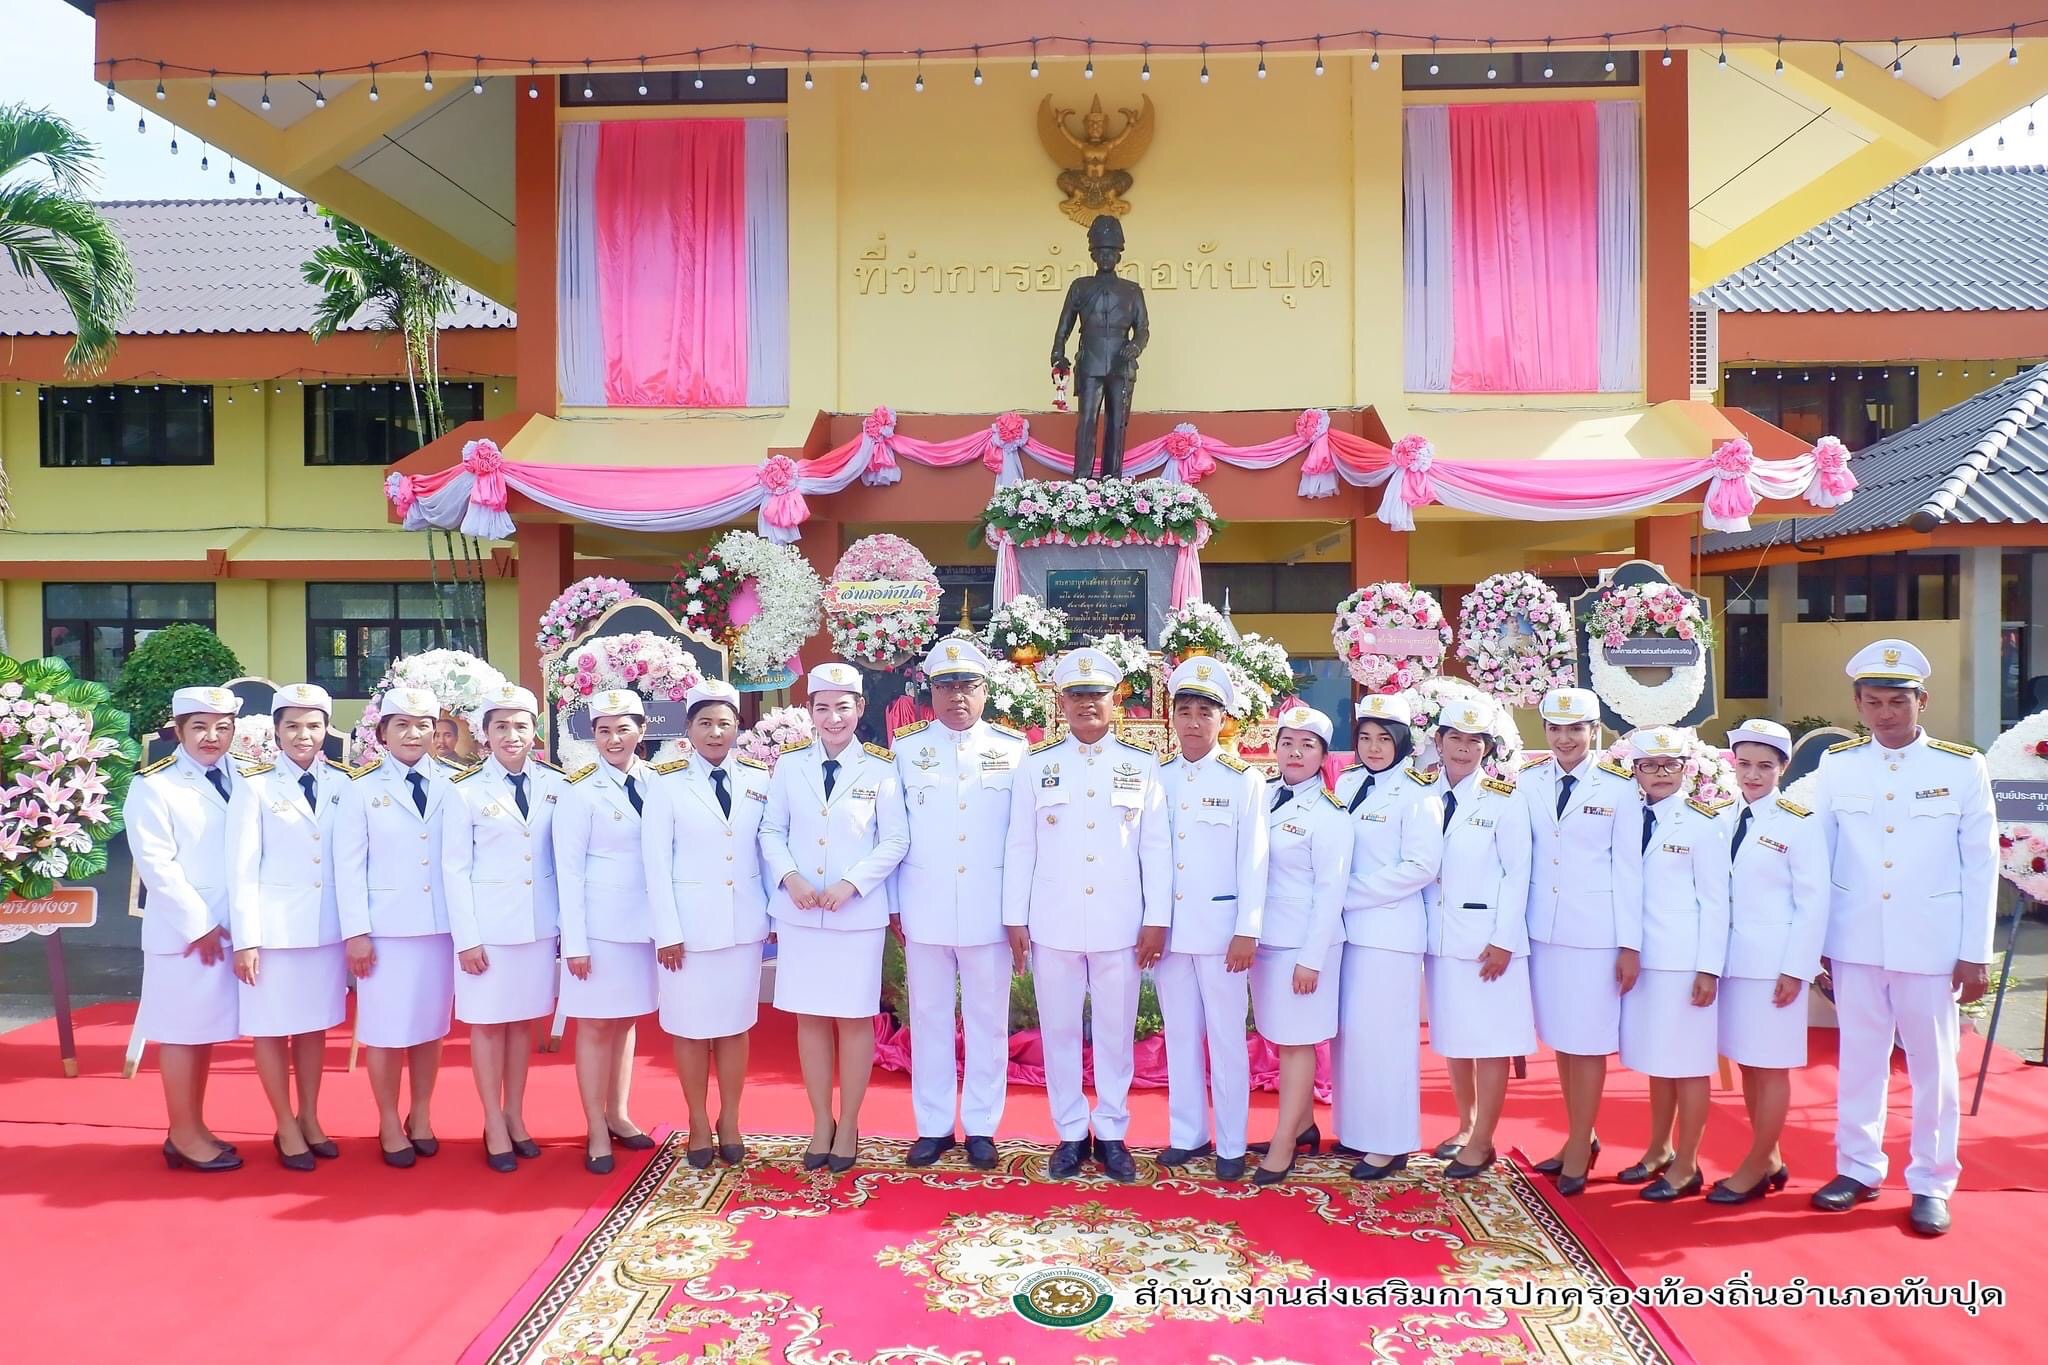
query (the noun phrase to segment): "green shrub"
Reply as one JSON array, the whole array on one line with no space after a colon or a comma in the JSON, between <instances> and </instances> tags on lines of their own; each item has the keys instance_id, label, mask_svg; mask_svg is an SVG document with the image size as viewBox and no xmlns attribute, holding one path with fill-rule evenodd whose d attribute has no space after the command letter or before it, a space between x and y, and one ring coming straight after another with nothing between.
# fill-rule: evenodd
<instances>
[{"instance_id":1,"label":"green shrub","mask_svg":"<svg viewBox=\"0 0 2048 1365\"><path fill-rule=\"evenodd\" d=\"M207 627L183 622L153 632L130 654L112 691L113 705L128 713L138 739L154 733L170 719L171 697L177 689L189 686L219 686L245 673L235 654Z\"/></svg>"}]
</instances>

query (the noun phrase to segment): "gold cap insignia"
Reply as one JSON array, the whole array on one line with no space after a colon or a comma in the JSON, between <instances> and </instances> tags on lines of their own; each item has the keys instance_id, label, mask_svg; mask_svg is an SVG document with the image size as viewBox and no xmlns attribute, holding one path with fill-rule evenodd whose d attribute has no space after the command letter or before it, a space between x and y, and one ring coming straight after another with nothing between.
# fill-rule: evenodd
<instances>
[{"instance_id":1,"label":"gold cap insignia","mask_svg":"<svg viewBox=\"0 0 2048 1365\"><path fill-rule=\"evenodd\" d=\"M1196 676L1198 680L1206 681L1210 678L1212 671L1211 666L1206 664L1198 664L1196 670Z\"/></svg>"},{"instance_id":2,"label":"gold cap insignia","mask_svg":"<svg viewBox=\"0 0 2048 1365\"><path fill-rule=\"evenodd\" d=\"M948 661L958 661L960 657L960 651L958 645L948 645L946 648L946 657Z\"/></svg>"},{"instance_id":3,"label":"gold cap insignia","mask_svg":"<svg viewBox=\"0 0 2048 1365\"><path fill-rule=\"evenodd\" d=\"M1094 669L1092 660L1086 656L1082 656L1077 660L1076 669L1079 674L1085 677L1093 674Z\"/></svg>"},{"instance_id":4,"label":"gold cap insignia","mask_svg":"<svg viewBox=\"0 0 2048 1365\"><path fill-rule=\"evenodd\" d=\"M1884 662L1888 665L1897 665L1901 658L1901 651L1897 648L1888 648L1883 651Z\"/></svg>"},{"instance_id":5,"label":"gold cap insignia","mask_svg":"<svg viewBox=\"0 0 2048 1365\"><path fill-rule=\"evenodd\" d=\"M1576 699L1567 693L1558 699L1558 710L1568 713L1575 709Z\"/></svg>"}]
</instances>

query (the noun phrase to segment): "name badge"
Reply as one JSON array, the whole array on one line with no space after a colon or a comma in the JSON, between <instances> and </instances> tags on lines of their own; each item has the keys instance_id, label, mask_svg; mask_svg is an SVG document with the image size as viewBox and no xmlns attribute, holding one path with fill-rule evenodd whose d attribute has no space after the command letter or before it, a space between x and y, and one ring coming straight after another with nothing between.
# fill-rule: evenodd
<instances>
[{"instance_id":1,"label":"name badge","mask_svg":"<svg viewBox=\"0 0 2048 1365\"><path fill-rule=\"evenodd\" d=\"M330 797L330 803L334 805L338 806L339 802L339 795L337 794Z\"/></svg>"},{"instance_id":2,"label":"name badge","mask_svg":"<svg viewBox=\"0 0 2048 1365\"><path fill-rule=\"evenodd\" d=\"M765 804L768 799L767 793L754 789L750 788L745 790L745 794L748 798Z\"/></svg>"},{"instance_id":3,"label":"name badge","mask_svg":"<svg viewBox=\"0 0 2048 1365\"><path fill-rule=\"evenodd\" d=\"M1758 842L1763 846L1782 853L1788 851L1788 845L1766 836L1760 836Z\"/></svg>"},{"instance_id":4,"label":"name badge","mask_svg":"<svg viewBox=\"0 0 2048 1365\"><path fill-rule=\"evenodd\" d=\"M1588 805L1581 808L1582 813L1594 816L1611 817L1615 814L1613 808Z\"/></svg>"},{"instance_id":5,"label":"name badge","mask_svg":"<svg viewBox=\"0 0 2048 1365\"><path fill-rule=\"evenodd\" d=\"M1008 755L1000 751L993 751L981 755L981 769L985 772L993 772L1008 771L1014 766Z\"/></svg>"},{"instance_id":6,"label":"name badge","mask_svg":"<svg viewBox=\"0 0 2048 1365\"><path fill-rule=\"evenodd\" d=\"M1143 779L1141 771L1133 764L1123 763L1112 771L1112 788L1116 791L1136 791L1142 789Z\"/></svg>"},{"instance_id":7,"label":"name badge","mask_svg":"<svg viewBox=\"0 0 2048 1365\"><path fill-rule=\"evenodd\" d=\"M1361 815L1362 821L1373 823L1383 823L1388 821L1388 817L1385 813L1367 812Z\"/></svg>"},{"instance_id":8,"label":"name badge","mask_svg":"<svg viewBox=\"0 0 2048 1365\"><path fill-rule=\"evenodd\" d=\"M1662 851L1668 853L1684 855L1689 855L1691 851L1690 846L1683 846L1666 843L1662 845Z\"/></svg>"},{"instance_id":9,"label":"name badge","mask_svg":"<svg viewBox=\"0 0 2048 1365\"><path fill-rule=\"evenodd\" d=\"M1233 803L1230 797L1209 796L1202 798L1202 806L1209 808L1229 809Z\"/></svg>"},{"instance_id":10,"label":"name badge","mask_svg":"<svg viewBox=\"0 0 2048 1365\"><path fill-rule=\"evenodd\" d=\"M1495 819L1476 816L1469 817L1465 823L1473 827L1482 828L1493 828L1496 823Z\"/></svg>"},{"instance_id":11,"label":"name badge","mask_svg":"<svg viewBox=\"0 0 2048 1365\"><path fill-rule=\"evenodd\" d=\"M555 804L558 800L558 795L552 792L545 795L544 800L550 804Z\"/></svg>"},{"instance_id":12,"label":"name badge","mask_svg":"<svg viewBox=\"0 0 2048 1365\"><path fill-rule=\"evenodd\" d=\"M480 814L487 818L494 818L503 814L503 810L496 802L492 802L483 808Z\"/></svg>"},{"instance_id":13,"label":"name badge","mask_svg":"<svg viewBox=\"0 0 2048 1365\"><path fill-rule=\"evenodd\" d=\"M850 796L856 800L874 800L878 794L877 788L861 788L857 787L851 791Z\"/></svg>"},{"instance_id":14,"label":"name badge","mask_svg":"<svg viewBox=\"0 0 2048 1365\"><path fill-rule=\"evenodd\" d=\"M272 813L281 816L288 814L291 808L290 803L280 800L272 802L269 808Z\"/></svg>"},{"instance_id":15,"label":"name badge","mask_svg":"<svg viewBox=\"0 0 2048 1365\"><path fill-rule=\"evenodd\" d=\"M1916 791L1914 799L1933 799L1947 797L1951 794L1949 789L1945 787Z\"/></svg>"}]
</instances>

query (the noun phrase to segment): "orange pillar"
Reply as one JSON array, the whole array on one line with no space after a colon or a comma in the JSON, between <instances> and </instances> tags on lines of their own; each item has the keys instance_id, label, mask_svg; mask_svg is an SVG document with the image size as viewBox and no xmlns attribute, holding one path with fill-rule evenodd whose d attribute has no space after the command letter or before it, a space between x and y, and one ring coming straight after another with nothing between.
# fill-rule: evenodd
<instances>
[{"instance_id":1,"label":"orange pillar","mask_svg":"<svg viewBox=\"0 0 2048 1365\"><path fill-rule=\"evenodd\" d=\"M1635 557L1660 565L1675 585L1686 588L1693 587L1692 544L1696 529L1696 518L1691 514L1639 517L1636 522Z\"/></svg>"},{"instance_id":2,"label":"orange pillar","mask_svg":"<svg viewBox=\"0 0 2048 1365\"><path fill-rule=\"evenodd\" d=\"M522 409L553 415L558 407L557 371L556 245L558 152L556 117L558 84L552 77L538 81L538 98L525 99L523 91L515 103L515 233L517 313L515 352L517 396Z\"/></svg>"},{"instance_id":3,"label":"orange pillar","mask_svg":"<svg viewBox=\"0 0 2048 1365\"><path fill-rule=\"evenodd\" d=\"M1408 578L1409 533L1395 532L1371 515L1356 517L1352 522L1351 560L1354 588L1384 581L1405 582Z\"/></svg>"},{"instance_id":4,"label":"orange pillar","mask_svg":"<svg viewBox=\"0 0 2048 1365\"><path fill-rule=\"evenodd\" d=\"M518 523L514 540L518 553L516 570L517 592L517 629L519 633L519 667L516 681L539 692L542 682L540 653L533 639L540 617L573 580L575 572L575 526L571 523Z\"/></svg>"},{"instance_id":5,"label":"orange pillar","mask_svg":"<svg viewBox=\"0 0 2048 1365\"><path fill-rule=\"evenodd\" d=\"M1677 49L1668 68L1650 51L1643 52L1644 92L1643 180L1645 239L1644 329L1646 342L1645 391L1648 402L1688 399L1690 392L1689 314L1690 282L1688 52Z\"/></svg>"},{"instance_id":6,"label":"orange pillar","mask_svg":"<svg viewBox=\"0 0 2048 1365\"><path fill-rule=\"evenodd\" d=\"M827 521L814 516L803 524L797 547L822 582L830 582L833 572L844 549L842 524L836 521ZM835 657L831 650L829 633L822 629L807 641L800 654L800 667L805 670Z\"/></svg>"}]
</instances>

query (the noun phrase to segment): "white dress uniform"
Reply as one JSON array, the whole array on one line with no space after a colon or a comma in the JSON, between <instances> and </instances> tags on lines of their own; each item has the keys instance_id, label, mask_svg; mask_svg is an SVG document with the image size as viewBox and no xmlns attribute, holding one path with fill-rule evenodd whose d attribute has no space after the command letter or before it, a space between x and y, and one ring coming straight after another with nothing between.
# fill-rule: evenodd
<instances>
[{"instance_id":1,"label":"white dress uniform","mask_svg":"<svg viewBox=\"0 0 2048 1365\"><path fill-rule=\"evenodd\" d=\"M1643 938L1637 982L1622 999L1620 1054L1622 1064L1642 1075L1667 1079L1713 1076L1718 1058L1718 1003L1700 1007L1691 1003L1695 975L1704 973L1718 977L1723 974L1729 934L1729 841L1732 825L1710 807L1676 793L1643 809L1649 836L1637 835L1643 866Z\"/></svg>"},{"instance_id":2,"label":"white dress uniform","mask_svg":"<svg viewBox=\"0 0 2048 1365\"><path fill-rule=\"evenodd\" d=\"M591 964L588 979L579 980L562 968L559 985L569 1018L637 1018L656 1009L656 969L643 856L644 810L660 780L653 767L636 757L624 772L605 760L586 765L567 777L551 823L552 855L559 896L562 957L588 956Z\"/></svg>"},{"instance_id":3,"label":"white dress uniform","mask_svg":"<svg viewBox=\"0 0 2048 1365\"><path fill-rule=\"evenodd\" d=\"M1446 791L1443 800L1449 823L1445 830L1440 877L1424 894L1428 917L1427 988L1431 1047L1442 1057L1467 1059L1512 1057L1533 1051L1536 1043L1529 981L1525 916L1531 855L1530 815L1513 782L1490 777L1477 767L1462 782ZM1491 945L1512 954L1505 973L1491 981L1482 980L1478 960Z\"/></svg>"},{"instance_id":4,"label":"white dress uniform","mask_svg":"<svg viewBox=\"0 0 2048 1365\"><path fill-rule=\"evenodd\" d=\"M1014 782L1029 745L1023 734L981 720L963 731L927 721L897 735L894 753L909 829L908 851L895 871L892 899L903 933L910 1015L913 1108L920 1137L951 1137L957 1100L960 1120L969 1136L995 1136L1006 1096L1011 955L1002 921L1005 849ZM956 1066L955 996L963 1051Z\"/></svg>"},{"instance_id":5,"label":"white dress uniform","mask_svg":"<svg viewBox=\"0 0 2048 1365\"><path fill-rule=\"evenodd\" d=\"M1227 951L1233 937L1260 938L1268 889L1267 783L1263 773L1219 748L1196 760L1169 757L1160 773L1170 825L1175 838L1172 917L1164 956L1152 970L1163 1017L1170 1103L1169 1146L1192 1151L1207 1142L1213 1105L1215 1154L1224 1160L1245 1156L1250 1090L1246 1029L1250 973L1227 971Z\"/></svg>"},{"instance_id":6,"label":"white dress uniform","mask_svg":"<svg viewBox=\"0 0 2048 1365\"><path fill-rule=\"evenodd\" d=\"M488 967L479 975L457 969L454 979L455 1016L466 1024L483 1025L524 1021L552 1015L556 999L559 894L552 836L553 821L566 786L561 770L530 756L521 774L510 774L493 754L478 766L453 776L440 811L447 906L454 951L484 947ZM521 812L517 791L523 784L526 810Z\"/></svg>"},{"instance_id":7,"label":"white dress uniform","mask_svg":"<svg viewBox=\"0 0 2048 1365\"><path fill-rule=\"evenodd\" d=\"M1324 785L1319 771L1303 784L1274 786L1267 814L1270 844L1265 912L1258 950L1251 970L1254 1017L1259 1032L1272 1043L1283 1046L1313 1045L1331 1039L1337 1033L1343 938L1343 905L1352 859L1352 837L1346 812ZM1304 996L1293 991L1293 973L1298 966L1318 972L1315 990Z\"/></svg>"},{"instance_id":8,"label":"white dress uniform","mask_svg":"<svg viewBox=\"0 0 2048 1365\"><path fill-rule=\"evenodd\" d=\"M1602 1056L1618 1052L1622 995L1615 975L1618 949L1641 949L1642 861L1639 853L1641 794L1625 768L1590 753L1569 773L1547 756L1520 770L1515 783L1525 801L1534 838L1527 917L1532 995L1538 1036L1552 1050L1580 1056Z\"/></svg>"},{"instance_id":9,"label":"white dress uniform","mask_svg":"<svg viewBox=\"0 0 2048 1365\"><path fill-rule=\"evenodd\" d=\"M698 756L659 765L646 797L642 827L643 865L653 945L685 948L680 970L656 972L655 985L662 1029L677 1038L711 1039L745 1034L757 1022L765 939L771 929L759 834L772 780L766 763L732 752L717 766ZM729 814L718 796L722 786L730 805Z\"/></svg>"},{"instance_id":10,"label":"white dress uniform","mask_svg":"<svg viewBox=\"0 0 2048 1365\"><path fill-rule=\"evenodd\" d=\"M884 940L892 912L888 877L906 854L909 842L901 786L890 749L852 741L833 759L815 739L787 747L774 768L759 836L778 944L774 1006L786 1012L840 1018L867 1017L879 1012ZM781 882L795 871L820 893L843 879L855 887L856 895L837 911L796 907ZM835 764L829 792L825 763Z\"/></svg>"},{"instance_id":11,"label":"white dress uniform","mask_svg":"<svg viewBox=\"0 0 2048 1365\"><path fill-rule=\"evenodd\" d=\"M447 778L462 767L428 755L409 768L387 752L368 767L356 770L337 807L334 836L339 917L344 940L368 933L376 956L371 972L357 982L356 1038L363 1046L405 1048L445 1038L452 1021L454 954L446 901L440 810L452 790ZM425 811L419 810L414 792L423 792Z\"/></svg>"},{"instance_id":12,"label":"white dress uniform","mask_svg":"<svg viewBox=\"0 0 2048 1365\"><path fill-rule=\"evenodd\" d=\"M1033 747L1015 778L1005 861L1003 920L1007 926L1028 926L1049 1104L1061 1141L1078 1141L1089 1135L1092 1121L1082 1086L1082 1013L1084 997L1090 1000L1096 1097L1091 1129L1101 1139L1119 1141L1126 1137L1139 978L1135 951L1140 925L1165 927L1171 922L1173 854L1195 836L1170 829L1156 754L1113 734L1087 745L1071 734Z\"/></svg>"},{"instance_id":13,"label":"white dress uniform","mask_svg":"<svg viewBox=\"0 0 2048 1365\"><path fill-rule=\"evenodd\" d=\"M333 852L335 819L350 770L346 765L319 756L304 770L283 756L276 763L243 768L227 807L225 839L229 870L228 900L235 948L261 950L256 985L239 984L240 1027L250 1037L287 1037L336 1027L345 1019L347 970L341 938Z\"/></svg>"},{"instance_id":14,"label":"white dress uniform","mask_svg":"<svg viewBox=\"0 0 2048 1365\"><path fill-rule=\"evenodd\" d=\"M1912 1087L1912 1138L1905 1183L1913 1194L1948 1199L1958 1179L1959 1082L1956 1062L1959 1028L1952 975L1957 962L1988 963L1992 957L1997 883L1997 827L1987 768L1977 751L1921 734L1901 750L1888 750L1868 737L1833 747L1821 760L1814 805L1831 857L1832 881L1825 951L1830 961L1839 1018L1838 1172L1873 1188L1882 1184L1889 1168L1883 1147L1889 1066L1894 1034L1904 1046Z\"/></svg>"},{"instance_id":15,"label":"white dress uniform","mask_svg":"<svg viewBox=\"0 0 2048 1365\"><path fill-rule=\"evenodd\" d=\"M213 930L230 926L229 873L225 837L229 800L220 794L202 766L182 748L175 755L139 769L122 809L130 850L146 894L142 932L143 978L135 1026L141 1036L163 1043L193 1045L231 1041L239 1035L238 995L230 951L209 967L186 948ZM231 793L236 782L225 757L215 770Z\"/></svg>"},{"instance_id":16,"label":"white dress uniform","mask_svg":"<svg viewBox=\"0 0 2048 1365\"><path fill-rule=\"evenodd\" d=\"M1773 1068L1803 1067L1807 1059L1807 995L1804 983L1795 999L1781 1008L1773 1000L1780 975L1810 982L1820 971L1820 953L1826 929L1830 871L1824 831L1808 809L1774 794L1723 813L1730 826L1732 852L1729 943L1717 1001L1719 1053L1739 1065Z\"/></svg>"},{"instance_id":17,"label":"white dress uniform","mask_svg":"<svg viewBox=\"0 0 2048 1365\"><path fill-rule=\"evenodd\" d=\"M1352 842L1350 875L1344 897L1344 941L1339 999L1339 1025L1332 1051L1333 1116L1339 1141L1353 1150L1398 1155L1420 1147L1420 1021L1428 927L1423 892L1440 874L1444 849L1440 773L1419 773L1405 760L1376 775L1361 764L1341 772L1335 791L1347 814Z\"/></svg>"}]
</instances>

